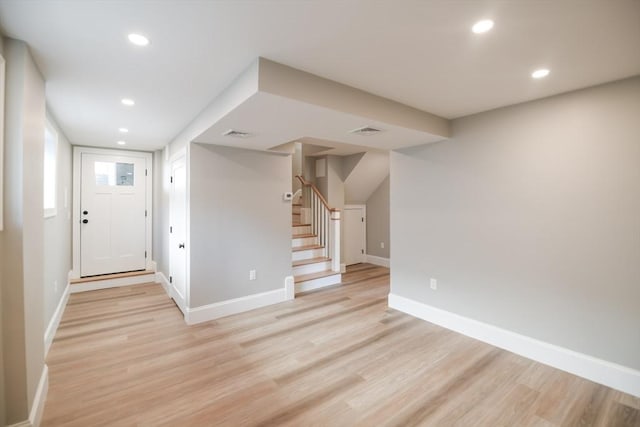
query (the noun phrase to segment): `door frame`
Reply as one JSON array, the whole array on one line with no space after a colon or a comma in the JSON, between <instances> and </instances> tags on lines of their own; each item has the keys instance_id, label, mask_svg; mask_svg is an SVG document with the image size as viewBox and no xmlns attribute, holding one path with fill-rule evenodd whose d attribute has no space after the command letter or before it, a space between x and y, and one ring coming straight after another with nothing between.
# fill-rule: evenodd
<instances>
[{"instance_id":1,"label":"door frame","mask_svg":"<svg viewBox=\"0 0 640 427\"><path fill-rule=\"evenodd\" d=\"M186 176L185 201L185 276L185 289L184 302L171 283L169 283L170 295L185 317L190 306L190 186L189 159L187 147L183 147L171 155L168 160L168 164L166 170L166 181L169 186L168 209L167 215L168 221L168 226L171 226L171 190L170 181L173 163L181 158L184 158ZM168 263L169 275L172 276L171 265L172 267L171 252L171 248L169 248L168 253L169 258ZM167 231L167 245L171 244L171 237Z\"/></svg>"},{"instance_id":2,"label":"door frame","mask_svg":"<svg viewBox=\"0 0 640 427\"><path fill-rule=\"evenodd\" d=\"M362 255L362 263L367 263L367 223L366 204L349 204L343 206L343 215L346 210L357 209L362 209L363 218L364 218L363 224L364 228L364 237L363 248L364 252ZM344 214L342 223L343 233L346 237L346 220L344 220ZM344 248L343 246L345 256L343 257L346 266L346 242L347 241L343 240L344 244Z\"/></svg>"},{"instance_id":3,"label":"door frame","mask_svg":"<svg viewBox=\"0 0 640 427\"><path fill-rule=\"evenodd\" d=\"M145 185L146 189L145 206L147 213L145 247L147 254L145 269L155 271L156 268L153 256L152 232L153 216L153 202L152 198L153 194L153 158L151 152L147 152L128 150L123 150L78 146L74 146L73 153L73 177L72 186L73 190L72 233L72 269L70 273L70 279L76 279L80 278L80 263L81 259L80 242L80 233L81 211L80 205L81 185L81 174L82 154L113 155L128 156L135 155L144 157L146 161L146 165L147 173L145 177Z\"/></svg>"}]
</instances>

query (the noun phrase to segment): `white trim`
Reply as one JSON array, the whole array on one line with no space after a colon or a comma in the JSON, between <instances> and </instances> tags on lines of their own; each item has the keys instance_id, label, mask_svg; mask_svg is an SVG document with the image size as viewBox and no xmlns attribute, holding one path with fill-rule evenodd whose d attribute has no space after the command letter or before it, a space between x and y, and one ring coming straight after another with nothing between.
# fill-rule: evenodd
<instances>
[{"instance_id":1,"label":"white trim","mask_svg":"<svg viewBox=\"0 0 640 427\"><path fill-rule=\"evenodd\" d=\"M340 271L341 275L342 273L346 273L346 265L345 263L341 263L340 266Z\"/></svg>"},{"instance_id":2,"label":"white trim","mask_svg":"<svg viewBox=\"0 0 640 427\"><path fill-rule=\"evenodd\" d=\"M141 156L145 158L145 167L148 173L145 178L146 184L146 209L147 213L146 230L146 243L147 259L145 268L152 271L153 249L152 239L153 207L153 158L151 152L118 150L78 146L74 146L73 151L73 179L72 183L73 199L72 226L72 278L80 278L80 205L81 183L81 154L92 154L130 156Z\"/></svg>"},{"instance_id":3,"label":"white trim","mask_svg":"<svg viewBox=\"0 0 640 427\"><path fill-rule=\"evenodd\" d=\"M29 421L33 427L39 427L41 422L42 417L46 399L48 391L48 366L44 364L40 380L38 384L34 398L33 404L29 416Z\"/></svg>"},{"instance_id":4,"label":"white trim","mask_svg":"<svg viewBox=\"0 0 640 427\"><path fill-rule=\"evenodd\" d=\"M362 254L360 256L360 262L367 262L367 256L365 252L367 247L367 221L366 204L348 204L343 207L341 219L343 224L342 229L342 233L348 234L346 227L346 222L345 218L347 210L353 210L362 209L362 217L364 220L362 222L364 229L362 246L363 250ZM344 248L344 258L346 261L346 248ZM345 266L345 271L340 271L345 273L346 269L346 263ZM343 244L346 246L346 243Z\"/></svg>"},{"instance_id":5,"label":"white trim","mask_svg":"<svg viewBox=\"0 0 640 427\"><path fill-rule=\"evenodd\" d=\"M629 394L640 397L640 371L558 346L488 324L418 302L395 294L389 294L388 301L389 307L476 339L525 357Z\"/></svg>"},{"instance_id":6,"label":"white trim","mask_svg":"<svg viewBox=\"0 0 640 427\"><path fill-rule=\"evenodd\" d=\"M172 298L184 316L187 311L185 298L181 295L179 293L162 272L156 272L156 282L160 283L169 297Z\"/></svg>"},{"instance_id":7,"label":"white trim","mask_svg":"<svg viewBox=\"0 0 640 427\"><path fill-rule=\"evenodd\" d=\"M390 259L388 258L381 257L368 254L366 256L366 262L371 264L388 268L390 268Z\"/></svg>"},{"instance_id":8,"label":"white trim","mask_svg":"<svg viewBox=\"0 0 640 427\"><path fill-rule=\"evenodd\" d=\"M51 319L45 332L44 339L44 352L45 358L49 351L51 345L53 341L57 330L64 312L70 293L70 285L68 282L60 299L59 303Z\"/></svg>"},{"instance_id":9,"label":"white trim","mask_svg":"<svg viewBox=\"0 0 640 427\"><path fill-rule=\"evenodd\" d=\"M298 293L311 291L319 289L330 286L340 285L342 282L342 278L341 273L336 273L331 275L314 279L313 279L298 283L295 286L295 292Z\"/></svg>"},{"instance_id":10,"label":"white trim","mask_svg":"<svg viewBox=\"0 0 640 427\"><path fill-rule=\"evenodd\" d=\"M48 391L48 367L45 363L40 378L28 419L7 427L39 427L41 423L43 412Z\"/></svg>"},{"instance_id":11,"label":"white trim","mask_svg":"<svg viewBox=\"0 0 640 427\"><path fill-rule=\"evenodd\" d=\"M167 295L171 296L170 291L171 286L167 278L162 271L157 271L155 274L155 280L156 282L161 284Z\"/></svg>"},{"instance_id":12,"label":"white trim","mask_svg":"<svg viewBox=\"0 0 640 427\"><path fill-rule=\"evenodd\" d=\"M111 279L92 281L81 283L70 284L70 293L76 293L104 289L148 283L153 282L156 277L156 273L151 272L141 275Z\"/></svg>"},{"instance_id":13,"label":"white trim","mask_svg":"<svg viewBox=\"0 0 640 427\"><path fill-rule=\"evenodd\" d=\"M165 175L163 178L163 184L168 183L171 176L173 163L184 158L184 163L186 176L185 201L185 277L184 276L185 284L185 295L180 294L172 283L170 286L170 295L176 303L185 316L190 299L190 214L190 181L189 164L190 145L189 142L186 146L179 149L169 157L169 161L165 168ZM169 183L168 194L169 194L168 205L168 211L169 225L172 226L171 210L172 187ZM169 274L173 275L171 269L173 264L171 259L172 249L170 246L169 251ZM166 238L166 244L171 245L171 236L167 231Z\"/></svg>"},{"instance_id":14,"label":"white trim","mask_svg":"<svg viewBox=\"0 0 640 427\"><path fill-rule=\"evenodd\" d=\"M288 300L285 288L282 288L274 290L246 296L194 308L187 308L185 315L185 320L187 324L191 325L216 319L266 306L283 302Z\"/></svg>"},{"instance_id":15,"label":"white trim","mask_svg":"<svg viewBox=\"0 0 640 427\"><path fill-rule=\"evenodd\" d=\"M284 284L285 290L285 299L287 300L291 300L295 299L295 286L294 277L292 276L289 276L285 277L285 286Z\"/></svg>"}]
</instances>

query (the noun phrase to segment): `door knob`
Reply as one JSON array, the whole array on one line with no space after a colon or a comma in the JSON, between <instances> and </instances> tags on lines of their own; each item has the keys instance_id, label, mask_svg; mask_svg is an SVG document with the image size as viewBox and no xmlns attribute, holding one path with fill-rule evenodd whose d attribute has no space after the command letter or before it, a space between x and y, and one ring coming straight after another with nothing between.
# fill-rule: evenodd
<instances>
[{"instance_id":1,"label":"door knob","mask_svg":"<svg viewBox=\"0 0 640 427\"><path fill-rule=\"evenodd\" d=\"M185 244L183 243L181 243L177 246L180 248L185 248Z\"/></svg>"},{"instance_id":2,"label":"door knob","mask_svg":"<svg viewBox=\"0 0 640 427\"><path fill-rule=\"evenodd\" d=\"M88 213L87 209L86 211L85 209L83 212L83 215L87 215Z\"/></svg>"},{"instance_id":3,"label":"door knob","mask_svg":"<svg viewBox=\"0 0 640 427\"><path fill-rule=\"evenodd\" d=\"M88 219L83 219L82 222L83 224L87 224L89 222Z\"/></svg>"}]
</instances>

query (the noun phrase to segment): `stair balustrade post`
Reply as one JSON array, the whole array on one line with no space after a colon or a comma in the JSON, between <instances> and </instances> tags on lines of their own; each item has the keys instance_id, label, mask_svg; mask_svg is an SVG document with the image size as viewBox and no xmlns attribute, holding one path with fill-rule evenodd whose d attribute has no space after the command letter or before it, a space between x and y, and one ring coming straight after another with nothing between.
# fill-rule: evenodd
<instances>
[{"instance_id":1,"label":"stair balustrade post","mask_svg":"<svg viewBox=\"0 0 640 427\"><path fill-rule=\"evenodd\" d=\"M336 210L331 211L330 230L330 236L329 241L331 257L331 264L332 270L336 272L340 272L340 211Z\"/></svg>"}]
</instances>

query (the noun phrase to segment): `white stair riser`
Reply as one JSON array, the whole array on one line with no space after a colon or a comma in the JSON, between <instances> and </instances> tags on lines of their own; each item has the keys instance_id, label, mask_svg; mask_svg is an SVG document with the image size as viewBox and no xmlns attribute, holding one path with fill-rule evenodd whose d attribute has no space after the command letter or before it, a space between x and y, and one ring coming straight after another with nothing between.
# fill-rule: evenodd
<instances>
[{"instance_id":1,"label":"white stair riser","mask_svg":"<svg viewBox=\"0 0 640 427\"><path fill-rule=\"evenodd\" d=\"M311 232L311 226L298 226L296 227L292 227L292 234L293 236L297 235L306 234L310 234Z\"/></svg>"},{"instance_id":2,"label":"white stair riser","mask_svg":"<svg viewBox=\"0 0 640 427\"><path fill-rule=\"evenodd\" d=\"M313 245L319 244L318 243L318 237L293 237L292 240L292 247L294 248L302 246Z\"/></svg>"},{"instance_id":3,"label":"white stair riser","mask_svg":"<svg viewBox=\"0 0 640 427\"><path fill-rule=\"evenodd\" d=\"M295 289L296 293L300 292L304 292L316 289L341 283L341 274L334 275L320 278L297 283L295 285Z\"/></svg>"},{"instance_id":4,"label":"white stair riser","mask_svg":"<svg viewBox=\"0 0 640 427\"><path fill-rule=\"evenodd\" d=\"M293 275L296 276L306 274L314 273L331 269L331 261L322 261L324 262L319 262L308 264L296 266L293 267Z\"/></svg>"},{"instance_id":5,"label":"white stair riser","mask_svg":"<svg viewBox=\"0 0 640 427\"><path fill-rule=\"evenodd\" d=\"M292 252L292 261L306 260L323 256L325 256L323 247L316 249L310 249L299 251Z\"/></svg>"}]
</instances>

